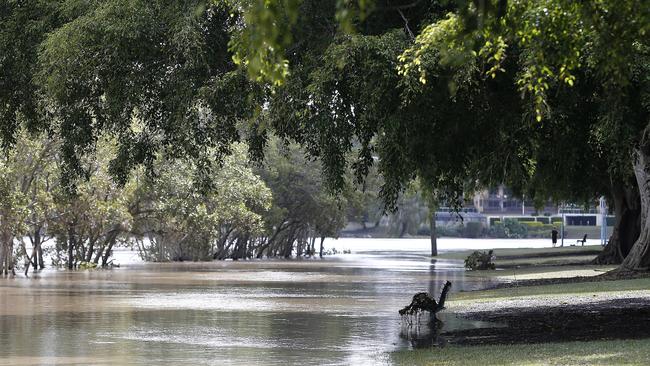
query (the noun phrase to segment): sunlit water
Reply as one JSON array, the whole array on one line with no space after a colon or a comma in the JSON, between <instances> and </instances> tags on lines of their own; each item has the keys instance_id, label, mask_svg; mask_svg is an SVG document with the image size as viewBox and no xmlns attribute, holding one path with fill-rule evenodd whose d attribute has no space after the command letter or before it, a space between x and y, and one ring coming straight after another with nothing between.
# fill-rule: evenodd
<instances>
[{"instance_id":1,"label":"sunlit water","mask_svg":"<svg viewBox=\"0 0 650 366\"><path fill-rule=\"evenodd\" d=\"M363 365L388 363L387 352L412 346L400 336L400 320L397 310L407 304L414 292L427 291L437 294L445 280L453 281L453 291L481 288L489 284L480 279L466 277L460 261L431 260L428 256L429 242L425 240L341 239L328 241L326 246L352 250L352 254L329 256L322 260L278 260L201 263L155 264L139 263L132 252L120 252L116 257L123 267L111 270L66 272L51 270L11 279L0 279L0 365L28 364L129 365L176 364L199 365ZM447 239L440 242L441 249L528 246L549 246L546 240L505 241ZM444 326L453 327L474 326L448 315Z\"/></svg>"}]
</instances>

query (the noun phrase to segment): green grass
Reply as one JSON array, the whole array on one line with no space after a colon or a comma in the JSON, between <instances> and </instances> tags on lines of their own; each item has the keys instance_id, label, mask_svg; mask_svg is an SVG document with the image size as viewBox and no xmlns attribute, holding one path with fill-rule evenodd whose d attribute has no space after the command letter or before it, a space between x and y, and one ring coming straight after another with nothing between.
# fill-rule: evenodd
<instances>
[{"instance_id":1,"label":"green grass","mask_svg":"<svg viewBox=\"0 0 650 366\"><path fill-rule=\"evenodd\" d=\"M547 266L560 266L570 264L578 264L582 263L586 265L593 260L602 247L598 245L584 246L546 248L528 248L506 249L497 249L493 251L496 258L494 262L497 268L504 268L506 269L515 267L524 268L531 268ZM473 252L473 250L462 250L464 251L444 252L437 257L443 259L463 260ZM488 276L492 277L496 275L487 271L479 271L481 272L471 273L470 276Z\"/></svg>"},{"instance_id":2,"label":"green grass","mask_svg":"<svg viewBox=\"0 0 650 366\"><path fill-rule=\"evenodd\" d=\"M515 256L522 257L536 257L540 255L544 255L548 253L570 255L585 255L592 252L602 250L601 245L589 245L585 246L574 246L539 248L525 248L503 249L495 249L494 253L497 257L511 257ZM445 259L465 259L475 250L463 250L461 251L455 251L443 252L436 258Z\"/></svg>"},{"instance_id":3,"label":"green grass","mask_svg":"<svg viewBox=\"0 0 650 366\"><path fill-rule=\"evenodd\" d=\"M491 299L496 301L514 297L529 296L552 295L589 294L594 294L602 292L619 292L645 290L650 290L650 278L640 278L636 279L609 281L587 282L559 284L535 286L528 286L513 288L504 288L491 290L462 292L453 295L453 299L449 301L450 307L454 302L465 301L471 301L481 299Z\"/></svg>"},{"instance_id":4,"label":"green grass","mask_svg":"<svg viewBox=\"0 0 650 366\"><path fill-rule=\"evenodd\" d=\"M625 340L555 343L512 345L469 346L454 346L410 351L410 350L401 351L390 354L390 363L396 365L544 365L647 365L650 357L650 339L642 340Z\"/></svg>"},{"instance_id":5,"label":"green grass","mask_svg":"<svg viewBox=\"0 0 650 366\"><path fill-rule=\"evenodd\" d=\"M598 275L617 268L613 265L606 266L600 265L564 265L552 265L516 267L486 271L470 271L466 272L466 276L471 277L486 278L484 277L495 278L511 281L515 280L547 278L585 276ZM573 276L566 274L574 272Z\"/></svg>"},{"instance_id":6,"label":"green grass","mask_svg":"<svg viewBox=\"0 0 650 366\"><path fill-rule=\"evenodd\" d=\"M531 344L475 346L459 346L455 345L439 348L400 351L389 354L387 363L398 365L590 365L648 365L650 357L650 339L642 340L624 340ZM493 271L468 271L467 276L488 277L498 277L511 280L515 278L554 278L558 277L595 275L616 268L613 266L575 265L565 265L580 260L586 261L594 257L593 250L601 250L600 246L515 249L495 249L496 266L510 266L506 269ZM447 301L449 312L456 306L478 301L498 302L520 297L567 297L568 301L574 296L596 296L600 293L610 293L643 290L648 291L650 287L650 277L625 280L586 282L532 286L456 293ZM472 251L444 252L441 257L447 259L465 259ZM558 254L547 258L547 253ZM499 261L499 257L510 257Z\"/></svg>"}]
</instances>

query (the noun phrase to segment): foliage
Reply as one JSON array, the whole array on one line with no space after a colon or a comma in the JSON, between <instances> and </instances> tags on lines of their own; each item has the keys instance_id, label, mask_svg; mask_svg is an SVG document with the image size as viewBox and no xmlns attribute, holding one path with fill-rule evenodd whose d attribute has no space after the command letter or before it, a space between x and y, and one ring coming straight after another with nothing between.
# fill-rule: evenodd
<instances>
[{"instance_id":1,"label":"foliage","mask_svg":"<svg viewBox=\"0 0 650 366\"><path fill-rule=\"evenodd\" d=\"M472 270L495 270L495 265L492 261L494 258L492 249L487 252L483 251L475 251L468 256L465 260L465 267Z\"/></svg>"},{"instance_id":2,"label":"foliage","mask_svg":"<svg viewBox=\"0 0 650 366\"><path fill-rule=\"evenodd\" d=\"M182 2L108 0L98 2L70 1L4 1L0 7L0 126L4 147L12 146L20 124L56 137L61 184L59 197L80 195L78 201L60 198L57 203L68 202L62 212L85 206L83 185L103 135L108 134L119 144L111 159L109 172L121 185L128 184L131 172L142 164L149 179L154 177L157 160L188 158L193 179L208 192L216 168L232 150L233 143L247 136L251 155L259 161L274 131L287 146L291 141L300 144L308 158L321 160L323 176L307 197L316 197L321 187L350 197L350 168L359 184L375 165L382 179L378 194L391 212L416 178L431 210L439 201L458 208L467 194L481 187L504 183L540 203L548 199L588 201L609 192L612 185L636 186L630 162L635 155L649 150L643 141L650 108L648 46L650 9L640 0L576 2L567 0L416 2L317 0L198 0ZM312 218L299 237L313 238L316 221L324 232L335 232L341 221ZM279 209L277 228L268 236L240 239L247 242L290 234ZM336 200L323 196L313 200L335 212ZM58 236L72 236L61 225ZM519 236L520 227L503 230Z\"/></svg>"},{"instance_id":3,"label":"foliage","mask_svg":"<svg viewBox=\"0 0 650 366\"><path fill-rule=\"evenodd\" d=\"M266 239L258 249L257 257L279 255L287 257L293 253L294 245L298 256L304 254L313 255L315 251L314 242L316 237L336 237L346 223L347 195L332 196L327 192L318 162L304 159L304 151L295 145L283 145L273 139L266 153L267 158L265 164L259 170L259 174L273 192L273 206L265 216L266 228Z\"/></svg>"},{"instance_id":4,"label":"foliage","mask_svg":"<svg viewBox=\"0 0 650 366\"><path fill-rule=\"evenodd\" d=\"M119 185L113 181L109 172L109 162L115 154L115 141L109 138L105 138L97 143L97 158L84 164L83 168L88 176L88 180L83 180L78 183L75 193L71 195L64 187L59 186L51 192L53 203L51 217L48 221L47 233L55 238L55 250L53 254L54 265L65 265L70 269L77 267L81 262L100 263L102 267L107 266L114 246L121 237L131 229L132 219L129 209L130 200L135 187L132 180L124 185Z\"/></svg>"},{"instance_id":5,"label":"foliage","mask_svg":"<svg viewBox=\"0 0 650 366\"><path fill-rule=\"evenodd\" d=\"M34 264L34 268L39 263L42 268L42 257L37 260L35 253L29 256L25 249L24 236L28 236L32 242L33 247L38 248L43 239L40 233L51 216L52 198L50 194L55 180L56 170L53 165L54 155L51 150L54 144L41 136L31 138L22 129L16 138L18 143L17 148L7 152L0 161L0 215L0 272L10 270L17 264L13 255L18 254ZM14 245L16 241L21 244L20 249L15 254Z\"/></svg>"},{"instance_id":6,"label":"foliage","mask_svg":"<svg viewBox=\"0 0 650 366\"><path fill-rule=\"evenodd\" d=\"M238 1L228 0L236 5L235 8L243 8L243 26L238 28L235 35L230 42L230 49L234 54L233 58L236 63L245 67L250 77L257 81L268 82L276 86L282 85L289 74L289 56L287 52L296 41L293 36L300 21L298 16L304 16L305 10L310 8L312 1L290 0L248 0ZM372 7L372 1L364 0L341 0L331 1L321 1L332 4L335 10L333 15L336 21L345 32L350 33L354 30L354 23L358 20L363 20L368 12Z\"/></svg>"},{"instance_id":7,"label":"foliage","mask_svg":"<svg viewBox=\"0 0 650 366\"><path fill-rule=\"evenodd\" d=\"M36 24L46 23L51 15L59 22L52 28L38 29L39 33L20 46L33 53L20 74L23 78L34 81L40 107L38 116L28 116L27 123L60 136L63 186L73 193L77 178L84 178L83 160L93 155L98 137L105 133L115 136L119 145L117 153L111 161L111 174L123 185L132 169L143 163L150 169L159 152L172 157L186 156L207 166L208 151L222 158L227 154L232 143L240 138L236 125L241 119L252 115L254 108L243 97L253 93L253 88L243 73L237 70L228 50L230 32L240 19L235 11L222 2L214 4L199 0L181 3L112 0L99 2L92 7L77 1L49 2L52 12L41 10L33 15ZM18 22L22 9L18 2L9 1L8 22ZM3 26L3 39L19 38L21 30ZM16 129L4 118L5 139L10 139ZM198 179L207 180L210 172L201 168ZM9 97L21 100L20 91L14 91Z\"/></svg>"},{"instance_id":8,"label":"foliage","mask_svg":"<svg viewBox=\"0 0 650 366\"><path fill-rule=\"evenodd\" d=\"M148 238L147 242L140 240L139 245L143 258L147 260L163 261L178 260L203 260L212 259L219 251L229 251L229 247L243 237L259 234L263 227L262 214L270 207L271 193L264 183L246 164L246 148L242 143L231 147L233 153L226 158L212 177L209 191L202 190L189 179L201 166L179 160L168 160L160 159L156 164L156 180L144 178L136 194L136 207L133 212L137 222L137 231L140 236Z\"/></svg>"}]
</instances>

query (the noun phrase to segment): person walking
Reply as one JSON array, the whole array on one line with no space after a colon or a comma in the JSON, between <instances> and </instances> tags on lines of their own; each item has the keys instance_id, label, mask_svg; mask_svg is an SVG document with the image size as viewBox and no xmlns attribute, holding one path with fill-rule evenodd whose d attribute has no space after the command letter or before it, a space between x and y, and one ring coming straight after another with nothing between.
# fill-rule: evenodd
<instances>
[{"instance_id":1,"label":"person walking","mask_svg":"<svg viewBox=\"0 0 650 366\"><path fill-rule=\"evenodd\" d=\"M557 244L558 234L559 233L555 227L552 230L551 234L552 242L552 246L555 247L556 247Z\"/></svg>"}]
</instances>

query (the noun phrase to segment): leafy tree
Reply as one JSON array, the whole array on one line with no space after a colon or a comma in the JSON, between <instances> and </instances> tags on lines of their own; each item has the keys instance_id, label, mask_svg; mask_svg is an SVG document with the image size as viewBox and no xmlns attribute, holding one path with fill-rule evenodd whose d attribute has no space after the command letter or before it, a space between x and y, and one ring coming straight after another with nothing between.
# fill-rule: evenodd
<instances>
[{"instance_id":1,"label":"leafy tree","mask_svg":"<svg viewBox=\"0 0 650 366\"><path fill-rule=\"evenodd\" d=\"M61 17L58 8L62 2L42 0L30 1L8 0L0 3L0 56L0 102L0 143L4 151L16 142L20 129L20 125L24 124L33 129L43 122L39 115L38 106L40 99L34 76L38 71L37 59L41 42L45 39L47 33L59 26L61 22Z\"/></svg>"},{"instance_id":2,"label":"leafy tree","mask_svg":"<svg viewBox=\"0 0 650 366\"><path fill-rule=\"evenodd\" d=\"M83 261L104 267L108 265L114 247L118 240L129 232L132 220L129 211L130 200L135 187L133 180L122 186L113 181L109 173L109 162L115 155L115 142L109 138L104 138L98 141L96 158L82 165L87 178L78 182L75 192L71 194L61 186L51 192L53 204L48 222L47 233L56 239L53 257L55 265L64 265L69 269L77 268Z\"/></svg>"},{"instance_id":3,"label":"leafy tree","mask_svg":"<svg viewBox=\"0 0 650 366\"><path fill-rule=\"evenodd\" d=\"M2 247L3 271L13 270L15 264L14 251L15 242L21 243L20 249L17 254L26 256L27 262L36 268L44 268L42 244L46 239L45 228L50 217L50 209L53 205L51 193L56 184L55 151L56 143L43 136L30 136L22 130L16 137L17 144L16 148L8 152L3 158L0 164L2 181L2 213L0 217L2 224ZM24 241L24 236L29 237L33 249L31 256L27 253ZM28 265L24 270L28 271Z\"/></svg>"},{"instance_id":4,"label":"leafy tree","mask_svg":"<svg viewBox=\"0 0 650 366\"><path fill-rule=\"evenodd\" d=\"M315 241L317 237L321 238L319 254L323 256L323 242L325 237L337 236L345 224L347 203L345 196L332 196L327 190L321 171L321 166L315 160L305 160L305 152L294 145L280 145L276 140L272 140L266 152L266 160L264 166L258 171L273 193L273 206L265 217L266 226L266 236L257 251L257 257L280 255L289 258L295 250L297 256L315 254Z\"/></svg>"},{"instance_id":5,"label":"leafy tree","mask_svg":"<svg viewBox=\"0 0 650 366\"><path fill-rule=\"evenodd\" d=\"M237 144L230 149L234 152L225 159L211 179L209 190L201 189L189 177L199 173L202 166L178 159L172 160L159 159L156 163L156 179L145 179L139 187L132 212L137 221L136 230L140 236L146 236L149 243L139 240L139 246L144 259L158 261L224 259L230 257L237 259L249 257L249 252L254 249L254 238L261 233L263 224L262 215L269 207L271 199L271 192L260 178L256 176L247 164L245 144Z\"/></svg>"},{"instance_id":6,"label":"leafy tree","mask_svg":"<svg viewBox=\"0 0 650 366\"><path fill-rule=\"evenodd\" d=\"M650 264L647 214L646 161L645 150L650 111L648 107L648 33L650 29L650 8L641 1L609 1L587 2L555 1L498 1L500 7L494 6L497 2L484 1L484 8L468 6L462 9L458 22L464 31L457 35L464 39L471 38L479 55L493 64L487 72L493 78L504 67L503 62L514 55L518 60L514 66L518 73L515 82L528 102L528 109L537 121L551 120L570 110L577 120L585 119L579 113L587 114L590 125L589 145L596 153L591 160L605 160L609 177L586 186L601 191L607 181L611 182L611 195L618 218L616 227L608 248L598 261L605 262L617 261L625 257L621 269L647 269ZM570 94L564 89L569 89L579 95L579 100L568 98L573 104L553 96ZM414 49L407 51L417 53L434 43L423 38ZM641 199L635 198L637 189Z\"/></svg>"},{"instance_id":7,"label":"leafy tree","mask_svg":"<svg viewBox=\"0 0 650 366\"><path fill-rule=\"evenodd\" d=\"M417 34L412 45L401 51L399 71L405 78L389 87L392 75L363 84L375 74L373 64L363 63L363 55L372 54L372 48L357 47L375 37L385 40L391 29L391 25L368 32L374 14L356 20L357 35L333 37L330 46L311 49L316 54L302 59L317 59L325 65L312 65L290 59L293 74L286 78L284 89L294 91L285 104L292 108L296 103L310 106L295 114L317 128L306 132L306 136L292 136L310 146L310 151L324 160L328 177L337 185L336 177L341 175L344 154L328 145L349 147L349 141L358 139L365 147L375 134L380 137L376 146L386 183L382 196L391 205L406 182L418 175L443 195L453 198L473 187L466 178L475 177L482 186L490 182L517 182L520 189L547 190L537 183L551 180L547 166L558 166L557 155L541 152L545 136L537 131L539 126L553 121L556 127L571 114L586 113L585 121L570 135L579 137L579 145L589 147L579 160L595 161L582 171L593 172L605 161L610 177L602 176L583 193L561 187L551 196L579 200L595 193L603 194L610 182L627 184L633 170L640 185L640 216L645 217L644 149L648 122L647 83L647 45L650 11L641 1L574 2L570 1L495 1L449 2L452 15L446 15L433 5L429 8L428 19L401 15L406 37ZM646 219L642 219L639 238L622 266L628 269L648 268L648 260ZM619 212L635 212L634 195L610 188ZM568 94L578 83L597 86L591 93L580 94L581 101L572 105L554 96ZM394 114L396 122L373 125L363 118L366 109L379 112L385 122ZM429 132L428 139L445 150L425 149L416 141ZM482 149L480 140L472 140L472 136L479 136L505 149ZM298 13L298 19L309 19L297 5L283 8L289 14ZM361 94L372 89L381 106ZM371 61L394 61L393 56L383 57L374 54ZM459 126L466 134L461 140L450 128ZM403 88L396 99L384 93L396 89ZM443 120L436 123L415 124L416 116L428 122ZM319 118L332 121L329 126L313 122ZM445 158L445 151L453 151L455 159ZM589 105L606 106L589 112ZM322 81L318 80L319 70L326 70ZM334 143L326 144L325 136L332 136ZM390 62L379 68L391 71ZM362 133L358 130L365 124L371 126ZM453 162L453 167L445 170L445 162ZM292 85L292 78L301 80L298 86ZM322 108L314 107L323 96ZM380 49L385 52L392 49L385 44ZM370 149L363 150L367 161ZM408 120L408 127L398 124ZM402 11L401 3L393 8Z\"/></svg>"},{"instance_id":8,"label":"leafy tree","mask_svg":"<svg viewBox=\"0 0 650 366\"><path fill-rule=\"evenodd\" d=\"M0 204L0 233L1 237L0 250L0 274L14 273L13 248L15 236L20 236L25 230L24 221L28 215L25 209L25 198L22 192L16 190L14 186L15 181L12 176L13 175L6 163L3 162L0 166L0 194L3 198Z\"/></svg>"},{"instance_id":9,"label":"leafy tree","mask_svg":"<svg viewBox=\"0 0 650 366\"><path fill-rule=\"evenodd\" d=\"M111 163L111 174L122 184L126 182L130 171L139 164L151 165L160 151L171 157L185 156L208 165L207 146L222 157L228 154L232 142L240 138L235 126L240 119L250 117L255 109L245 96L254 94L255 88L237 68L228 49L231 31L238 27L240 19L237 8L223 2L201 1L178 3L116 0L95 2L69 0L64 1L9 1L2 4L0 51L8 57L1 58L2 108L1 127L3 146L12 146L20 116L26 125L36 130L46 130L59 136L64 187L70 192L74 191L76 178L84 177L83 162L86 157L92 156L96 142L102 134L108 133L116 137L119 145L118 152ZM203 170L201 178L206 179L210 172Z\"/></svg>"}]
</instances>

